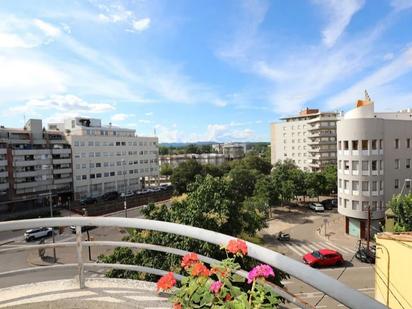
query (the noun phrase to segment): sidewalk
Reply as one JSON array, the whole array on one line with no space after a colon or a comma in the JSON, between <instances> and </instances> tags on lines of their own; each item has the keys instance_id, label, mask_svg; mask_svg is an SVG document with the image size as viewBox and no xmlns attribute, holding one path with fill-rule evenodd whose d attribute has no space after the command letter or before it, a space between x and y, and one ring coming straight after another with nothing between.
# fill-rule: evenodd
<instances>
[{"instance_id":1,"label":"sidewalk","mask_svg":"<svg viewBox=\"0 0 412 309\"><path fill-rule=\"evenodd\" d=\"M329 241L329 242L341 245L346 247L355 249L357 248L358 238L349 235L345 233L345 217L341 215L336 215L332 220L323 221L317 229L317 235L320 239Z\"/></svg>"}]
</instances>

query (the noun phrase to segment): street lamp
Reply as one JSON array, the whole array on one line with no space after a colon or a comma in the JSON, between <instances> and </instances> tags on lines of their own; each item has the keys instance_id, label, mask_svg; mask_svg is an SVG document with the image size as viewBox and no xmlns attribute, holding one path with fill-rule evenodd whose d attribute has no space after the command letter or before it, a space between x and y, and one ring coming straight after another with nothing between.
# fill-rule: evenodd
<instances>
[{"instance_id":1,"label":"street lamp","mask_svg":"<svg viewBox=\"0 0 412 309\"><path fill-rule=\"evenodd\" d=\"M127 218L127 203L126 196L127 192L126 187L126 178L125 163L125 159L122 159L123 172L124 184L124 206L125 218Z\"/></svg>"}]
</instances>

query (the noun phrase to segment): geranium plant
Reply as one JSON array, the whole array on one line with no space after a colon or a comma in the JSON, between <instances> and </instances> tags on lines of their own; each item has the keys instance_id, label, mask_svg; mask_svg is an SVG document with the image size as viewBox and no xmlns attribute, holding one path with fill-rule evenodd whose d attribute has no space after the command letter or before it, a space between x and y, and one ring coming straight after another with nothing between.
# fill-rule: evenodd
<instances>
[{"instance_id":1,"label":"geranium plant","mask_svg":"<svg viewBox=\"0 0 412 309\"><path fill-rule=\"evenodd\" d=\"M241 268L236 259L242 258L247 255L248 249L246 243L241 240L235 239L229 241L225 247L221 247L226 251L227 258L216 265L212 265L210 269L199 260L197 254L193 253L189 253L182 258L181 265L188 275L182 279L180 288L170 289L176 285L176 280L171 272L160 278L157 284L158 290L171 290L172 294L171 300L175 309L184 308L269 308L276 307L279 302L278 297L273 291L265 282L266 279L275 275L274 270L268 265L259 265L254 267L248 274L247 279L236 273Z\"/></svg>"}]
</instances>

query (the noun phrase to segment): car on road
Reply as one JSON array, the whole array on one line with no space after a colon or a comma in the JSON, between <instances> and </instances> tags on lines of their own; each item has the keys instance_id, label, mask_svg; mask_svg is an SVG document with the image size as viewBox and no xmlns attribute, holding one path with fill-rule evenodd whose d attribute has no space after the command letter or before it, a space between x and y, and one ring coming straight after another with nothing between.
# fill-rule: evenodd
<instances>
[{"instance_id":1,"label":"car on road","mask_svg":"<svg viewBox=\"0 0 412 309\"><path fill-rule=\"evenodd\" d=\"M337 207L337 200L335 199L325 199L327 200L323 200L321 203L327 211L328 210L332 210L332 209Z\"/></svg>"},{"instance_id":2,"label":"car on road","mask_svg":"<svg viewBox=\"0 0 412 309\"><path fill-rule=\"evenodd\" d=\"M322 267L327 266L342 265L344 261L342 255L338 252L334 250L326 249L320 249L322 250L314 251L303 256L303 260L305 264L307 264L312 267Z\"/></svg>"},{"instance_id":3,"label":"car on road","mask_svg":"<svg viewBox=\"0 0 412 309\"><path fill-rule=\"evenodd\" d=\"M121 193L121 198L127 197L125 198L131 197L135 195L135 193L131 191L127 191L126 193L124 192Z\"/></svg>"},{"instance_id":4,"label":"car on road","mask_svg":"<svg viewBox=\"0 0 412 309\"><path fill-rule=\"evenodd\" d=\"M88 205L97 203L97 199L93 197L87 197L85 198L80 200L80 205Z\"/></svg>"},{"instance_id":5,"label":"car on road","mask_svg":"<svg viewBox=\"0 0 412 309\"><path fill-rule=\"evenodd\" d=\"M112 192L108 192L102 195L102 200L107 201L113 200L117 199L119 195L117 191L110 191Z\"/></svg>"},{"instance_id":6,"label":"car on road","mask_svg":"<svg viewBox=\"0 0 412 309\"><path fill-rule=\"evenodd\" d=\"M24 237L26 241L32 241L40 238L47 237L51 237L53 233L53 229L50 227L39 227L41 228L37 228L26 230L24 234Z\"/></svg>"},{"instance_id":7,"label":"car on road","mask_svg":"<svg viewBox=\"0 0 412 309\"><path fill-rule=\"evenodd\" d=\"M308 207L316 212L323 212L325 210L324 206L320 203L310 203Z\"/></svg>"},{"instance_id":8,"label":"car on road","mask_svg":"<svg viewBox=\"0 0 412 309\"><path fill-rule=\"evenodd\" d=\"M96 226L82 226L81 228L81 232L83 232L96 228ZM71 227L70 225L70 229L72 233L76 233L76 226L72 225Z\"/></svg>"}]
</instances>

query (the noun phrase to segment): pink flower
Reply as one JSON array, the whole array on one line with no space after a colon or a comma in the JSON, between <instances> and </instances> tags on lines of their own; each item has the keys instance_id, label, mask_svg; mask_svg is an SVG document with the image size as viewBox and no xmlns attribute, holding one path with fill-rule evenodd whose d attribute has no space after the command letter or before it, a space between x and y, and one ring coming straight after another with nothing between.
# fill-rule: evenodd
<instances>
[{"instance_id":1,"label":"pink flower","mask_svg":"<svg viewBox=\"0 0 412 309\"><path fill-rule=\"evenodd\" d=\"M214 293L215 294L219 293L220 290L223 285L223 283L219 281L216 281L212 283L210 287L210 291Z\"/></svg>"},{"instance_id":2,"label":"pink flower","mask_svg":"<svg viewBox=\"0 0 412 309\"><path fill-rule=\"evenodd\" d=\"M248 282L249 284L253 282L256 278L262 277L267 278L270 276L274 276L274 272L272 268L268 265L263 264L256 266L248 273Z\"/></svg>"}]
</instances>

